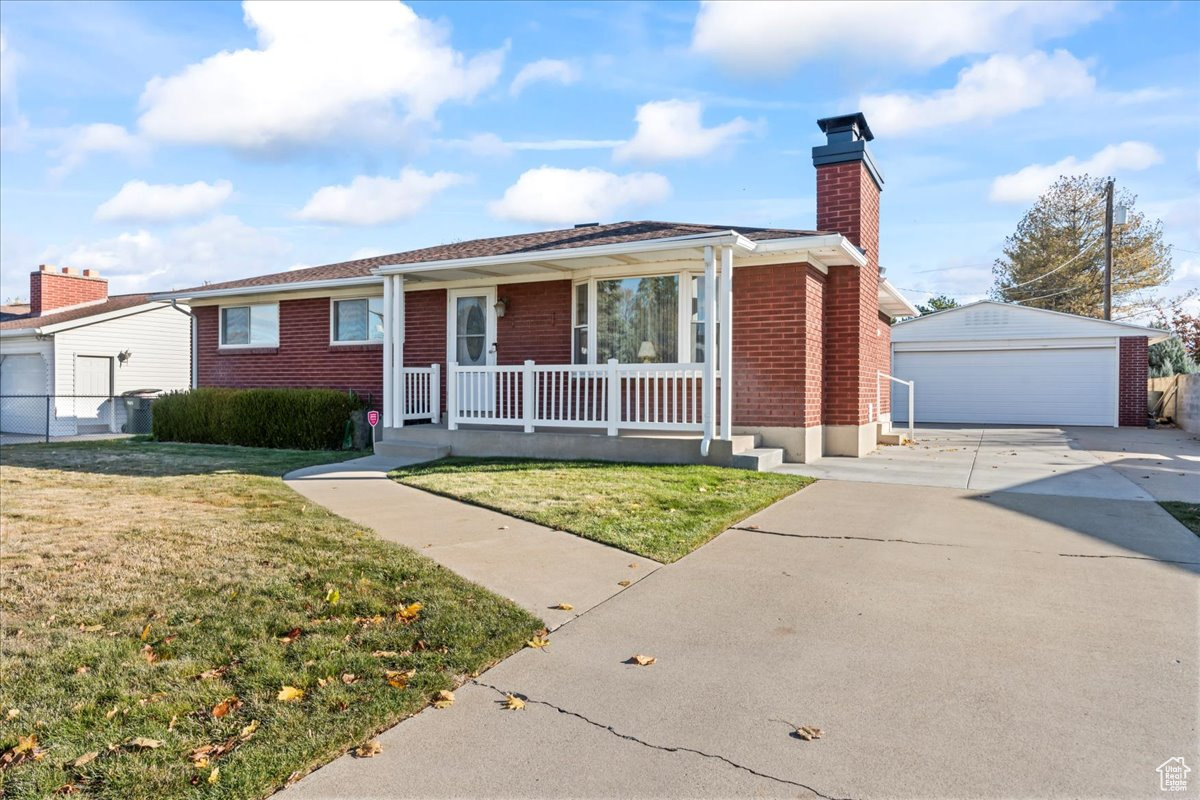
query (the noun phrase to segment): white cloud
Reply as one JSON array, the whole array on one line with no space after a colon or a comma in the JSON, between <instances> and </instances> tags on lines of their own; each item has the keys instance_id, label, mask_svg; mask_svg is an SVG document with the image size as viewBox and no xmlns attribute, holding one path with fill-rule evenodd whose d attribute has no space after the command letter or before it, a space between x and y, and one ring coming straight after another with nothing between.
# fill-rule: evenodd
<instances>
[{"instance_id":1,"label":"white cloud","mask_svg":"<svg viewBox=\"0 0 1200 800\"><path fill-rule=\"evenodd\" d=\"M49 171L53 177L60 178L84 164L91 155L104 153L122 155L133 159L146 151L145 143L120 125L108 123L95 123L69 129L65 134L59 147L52 151L51 155L57 158L60 162Z\"/></svg>"},{"instance_id":2,"label":"white cloud","mask_svg":"<svg viewBox=\"0 0 1200 800\"><path fill-rule=\"evenodd\" d=\"M594 168L574 170L543 166L525 172L505 192L502 198L490 204L489 209L495 217L525 222L570 224L606 220L622 209L661 202L671 194L671 187L667 179L657 173L635 173L620 175Z\"/></svg>"},{"instance_id":3,"label":"white cloud","mask_svg":"<svg viewBox=\"0 0 1200 800\"><path fill-rule=\"evenodd\" d=\"M1013 173L999 176L993 181L989 196L992 201L1020 203L1035 201L1059 176L1088 174L1095 175L1109 175L1117 172L1142 170L1161 162L1163 157L1156 148L1145 142L1128 141L1108 146L1086 159L1082 160L1070 156L1050 165L1034 164Z\"/></svg>"},{"instance_id":4,"label":"white cloud","mask_svg":"<svg viewBox=\"0 0 1200 800\"><path fill-rule=\"evenodd\" d=\"M1086 65L1068 52L1059 49L1052 54L1036 52L1024 56L996 55L961 70L955 87L923 95L900 93L863 96L860 106L877 133L900 135L951 124L993 119L1042 105L1048 101L1090 93L1096 87Z\"/></svg>"},{"instance_id":5,"label":"white cloud","mask_svg":"<svg viewBox=\"0 0 1200 800\"><path fill-rule=\"evenodd\" d=\"M506 49L490 51L469 59L448 45L448 32L398 2L268 2L248 0L244 4L245 22L257 32L258 48L219 52L171 77L156 77L147 84L141 99L140 128L156 140L259 150L316 143L336 136L395 128L395 104L406 112L406 121L430 121L441 104L452 101L468 102L498 79Z\"/></svg>"},{"instance_id":6,"label":"white cloud","mask_svg":"<svg viewBox=\"0 0 1200 800\"><path fill-rule=\"evenodd\" d=\"M9 45L6 34L0 28L0 145L7 149L20 149L24 144L30 127L28 119L19 109L16 81L20 60L18 55Z\"/></svg>"},{"instance_id":7,"label":"white cloud","mask_svg":"<svg viewBox=\"0 0 1200 800\"><path fill-rule=\"evenodd\" d=\"M42 252L39 261L100 270L109 279L111 292L161 291L197 285L205 281L218 281L281 270L290 245L272 235L246 225L234 216L221 215L194 226L176 229L161 237L144 230L123 233L115 237L63 247L51 247Z\"/></svg>"},{"instance_id":8,"label":"white cloud","mask_svg":"<svg viewBox=\"0 0 1200 800\"><path fill-rule=\"evenodd\" d=\"M841 61L921 68L935 66L957 56L1023 48L1039 40L1073 31L1104 14L1110 4L1095 2L1073 3L1019 2L890 2L866 0L855 2L777 2L770 0L703 2L693 29L692 49L719 62L731 71L755 74L784 74L804 61L821 61L834 56Z\"/></svg>"},{"instance_id":9,"label":"white cloud","mask_svg":"<svg viewBox=\"0 0 1200 800\"><path fill-rule=\"evenodd\" d=\"M162 222L199 217L218 208L232 195L233 185L227 180L219 180L212 184L200 181L185 185L163 184L149 184L139 179L125 183L117 194L99 206L94 217L101 221L134 222Z\"/></svg>"},{"instance_id":10,"label":"white cloud","mask_svg":"<svg viewBox=\"0 0 1200 800\"><path fill-rule=\"evenodd\" d=\"M542 59L525 65L515 77L510 86L510 92L511 96L517 96L529 85L540 82L551 82L563 85L569 85L575 83L579 78L579 70L571 63L563 60L553 59Z\"/></svg>"},{"instance_id":11,"label":"white cloud","mask_svg":"<svg viewBox=\"0 0 1200 800\"><path fill-rule=\"evenodd\" d=\"M611 149L624 144L624 140L560 139L538 141L506 141L492 133L482 133L463 139L442 140L436 143L449 149L460 150L479 157L506 157L517 151L558 151Z\"/></svg>"},{"instance_id":12,"label":"white cloud","mask_svg":"<svg viewBox=\"0 0 1200 800\"><path fill-rule=\"evenodd\" d=\"M416 169L404 168L398 179L382 177L356 176L349 185L326 186L316 191L305 206L296 216L301 219L329 223L353 225L375 225L399 220L416 214L439 192L464 182L466 178L460 174L440 171L429 175Z\"/></svg>"},{"instance_id":13,"label":"white cloud","mask_svg":"<svg viewBox=\"0 0 1200 800\"><path fill-rule=\"evenodd\" d=\"M701 119L703 108L701 103L677 100L668 100L648 103L639 107L636 114L637 130L633 138L615 149L614 158L618 161L636 160L651 161L700 157L709 154L754 128L751 123L740 117L712 128L704 128Z\"/></svg>"}]
</instances>

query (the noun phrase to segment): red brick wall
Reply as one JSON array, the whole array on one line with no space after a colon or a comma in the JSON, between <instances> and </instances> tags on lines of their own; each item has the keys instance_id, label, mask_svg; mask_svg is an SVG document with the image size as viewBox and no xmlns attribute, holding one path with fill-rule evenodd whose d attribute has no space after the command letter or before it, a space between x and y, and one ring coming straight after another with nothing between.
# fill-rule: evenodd
<instances>
[{"instance_id":1,"label":"red brick wall","mask_svg":"<svg viewBox=\"0 0 1200 800\"><path fill-rule=\"evenodd\" d=\"M805 279L805 320L806 334L804 346L805 359L804 396L804 426L809 427L822 424L824 413L824 327L825 323L824 302L827 277L812 267L807 267Z\"/></svg>"},{"instance_id":2,"label":"red brick wall","mask_svg":"<svg viewBox=\"0 0 1200 800\"><path fill-rule=\"evenodd\" d=\"M108 295L107 280L90 275L91 270L86 270L84 275L70 274L63 272L53 272L47 267L30 275L30 299L31 313L37 315L61 308L105 300Z\"/></svg>"},{"instance_id":3,"label":"red brick wall","mask_svg":"<svg viewBox=\"0 0 1200 800\"><path fill-rule=\"evenodd\" d=\"M1143 337L1121 337L1119 355L1119 388L1118 421L1121 426L1130 426L1145 427L1147 420L1148 352L1148 338Z\"/></svg>"},{"instance_id":4,"label":"red brick wall","mask_svg":"<svg viewBox=\"0 0 1200 800\"><path fill-rule=\"evenodd\" d=\"M197 324L199 385L207 387L259 387L352 389L364 397L371 396L375 408L380 407L382 382L382 344L346 345L330 345L330 301L328 297L279 302L279 347L219 350L219 310L215 305L193 308Z\"/></svg>"},{"instance_id":5,"label":"red brick wall","mask_svg":"<svg viewBox=\"0 0 1200 800\"><path fill-rule=\"evenodd\" d=\"M496 296L509 301L506 316L497 319L497 363L504 365L520 364L528 359L547 364L570 364L571 357L572 284L569 280L499 285Z\"/></svg>"},{"instance_id":6,"label":"red brick wall","mask_svg":"<svg viewBox=\"0 0 1200 800\"><path fill-rule=\"evenodd\" d=\"M878 294L879 190L865 166L857 161L817 167L817 229L840 232L864 251L868 262L865 267L831 267L825 291L824 358L824 423L834 425L859 425L870 421L869 411L876 400L877 370L887 370L890 360L886 343L891 334L879 320Z\"/></svg>"}]
</instances>

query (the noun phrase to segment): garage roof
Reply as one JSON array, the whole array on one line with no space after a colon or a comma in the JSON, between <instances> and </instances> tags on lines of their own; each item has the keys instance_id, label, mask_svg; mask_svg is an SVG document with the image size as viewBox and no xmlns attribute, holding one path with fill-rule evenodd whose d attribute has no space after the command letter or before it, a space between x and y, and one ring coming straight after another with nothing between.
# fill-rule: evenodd
<instances>
[{"instance_id":1,"label":"garage roof","mask_svg":"<svg viewBox=\"0 0 1200 800\"><path fill-rule=\"evenodd\" d=\"M1124 336L1148 336L1150 344L1170 338L1170 333L1159 329L1006 303L985 300L899 322L892 328L892 342L924 342L958 340L1089 338Z\"/></svg>"}]
</instances>

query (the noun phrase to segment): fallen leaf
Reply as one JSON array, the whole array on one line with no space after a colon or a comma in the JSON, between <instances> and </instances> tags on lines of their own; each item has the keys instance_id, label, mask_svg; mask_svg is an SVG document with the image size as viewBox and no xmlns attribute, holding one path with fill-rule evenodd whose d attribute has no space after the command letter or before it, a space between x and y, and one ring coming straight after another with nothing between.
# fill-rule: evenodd
<instances>
[{"instance_id":1,"label":"fallen leaf","mask_svg":"<svg viewBox=\"0 0 1200 800\"><path fill-rule=\"evenodd\" d=\"M94 625L80 625L78 631L88 633L98 632L104 630L104 626L99 624Z\"/></svg>"},{"instance_id":2,"label":"fallen leaf","mask_svg":"<svg viewBox=\"0 0 1200 800\"><path fill-rule=\"evenodd\" d=\"M136 747L142 749L156 749L162 746L163 742L159 740L151 739L143 737L137 737L128 743L128 746Z\"/></svg>"},{"instance_id":3,"label":"fallen leaf","mask_svg":"<svg viewBox=\"0 0 1200 800\"><path fill-rule=\"evenodd\" d=\"M617 585L624 587L628 587L632 584L631 580L626 579L618 582Z\"/></svg>"},{"instance_id":4,"label":"fallen leaf","mask_svg":"<svg viewBox=\"0 0 1200 800\"><path fill-rule=\"evenodd\" d=\"M574 606L569 603L560 603L552 607L553 609L565 611L570 611L574 610Z\"/></svg>"},{"instance_id":5,"label":"fallen leaf","mask_svg":"<svg viewBox=\"0 0 1200 800\"><path fill-rule=\"evenodd\" d=\"M775 720L783 722L793 728L792 735L799 739L806 741L823 738L824 734L822 729L812 726L799 726L785 720Z\"/></svg>"},{"instance_id":6,"label":"fallen leaf","mask_svg":"<svg viewBox=\"0 0 1200 800\"><path fill-rule=\"evenodd\" d=\"M91 751L80 756L73 762L73 766L77 768L86 765L98 757L99 753L96 751Z\"/></svg>"},{"instance_id":7,"label":"fallen leaf","mask_svg":"<svg viewBox=\"0 0 1200 800\"><path fill-rule=\"evenodd\" d=\"M140 636L140 640L144 642L147 640L151 631L151 624L147 623L142 630Z\"/></svg>"},{"instance_id":8,"label":"fallen leaf","mask_svg":"<svg viewBox=\"0 0 1200 800\"><path fill-rule=\"evenodd\" d=\"M346 685L350 685L355 683L359 680L356 675L349 673L344 673L341 677L341 682Z\"/></svg>"},{"instance_id":9,"label":"fallen leaf","mask_svg":"<svg viewBox=\"0 0 1200 800\"><path fill-rule=\"evenodd\" d=\"M304 774L299 770L291 772L286 781L284 785L289 785L293 784L302 778Z\"/></svg>"},{"instance_id":10,"label":"fallen leaf","mask_svg":"<svg viewBox=\"0 0 1200 800\"><path fill-rule=\"evenodd\" d=\"M277 700L284 702L289 702L299 700L303 698L306 693L302 690L292 686L285 685L281 689L277 696Z\"/></svg>"},{"instance_id":11,"label":"fallen leaf","mask_svg":"<svg viewBox=\"0 0 1200 800\"><path fill-rule=\"evenodd\" d=\"M453 692L446 690L441 690L434 696L433 703L434 708L439 709L449 708L454 703L455 699Z\"/></svg>"},{"instance_id":12,"label":"fallen leaf","mask_svg":"<svg viewBox=\"0 0 1200 800\"><path fill-rule=\"evenodd\" d=\"M220 773L220 767L214 767L210 773L207 779L207 783L211 785L215 785L219 781Z\"/></svg>"},{"instance_id":13,"label":"fallen leaf","mask_svg":"<svg viewBox=\"0 0 1200 800\"><path fill-rule=\"evenodd\" d=\"M325 600L329 605L337 605L340 599L340 591L336 588L330 588L327 592Z\"/></svg>"},{"instance_id":14,"label":"fallen leaf","mask_svg":"<svg viewBox=\"0 0 1200 800\"><path fill-rule=\"evenodd\" d=\"M259 722L257 720L253 720L246 726L242 728L239 734L239 738L243 741L248 740L255 733L259 726Z\"/></svg>"},{"instance_id":15,"label":"fallen leaf","mask_svg":"<svg viewBox=\"0 0 1200 800\"><path fill-rule=\"evenodd\" d=\"M244 704L236 697L229 697L214 706L211 713L214 718L222 718L241 707Z\"/></svg>"},{"instance_id":16,"label":"fallen leaf","mask_svg":"<svg viewBox=\"0 0 1200 800\"><path fill-rule=\"evenodd\" d=\"M639 654L636 654L629 659L628 659L626 663L634 664L640 666L648 666L656 663L656 657Z\"/></svg>"},{"instance_id":17,"label":"fallen leaf","mask_svg":"<svg viewBox=\"0 0 1200 800\"><path fill-rule=\"evenodd\" d=\"M73 784L65 784L55 789L54 793L57 795L70 795L79 793L83 790L79 785Z\"/></svg>"},{"instance_id":18,"label":"fallen leaf","mask_svg":"<svg viewBox=\"0 0 1200 800\"><path fill-rule=\"evenodd\" d=\"M423 604L419 602L415 602L398 610L395 615L397 621L408 623L417 619L420 611L422 610Z\"/></svg>"},{"instance_id":19,"label":"fallen leaf","mask_svg":"<svg viewBox=\"0 0 1200 800\"><path fill-rule=\"evenodd\" d=\"M397 671L389 670L385 673L385 677L389 685L395 688L402 689L406 688L409 680L416 674L416 669L412 669L405 671Z\"/></svg>"},{"instance_id":20,"label":"fallen leaf","mask_svg":"<svg viewBox=\"0 0 1200 800\"><path fill-rule=\"evenodd\" d=\"M224 666L204 671L198 677L202 679L214 679L222 677L227 673L230 666L226 665Z\"/></svg>"},{"instance_id":21,"label":"fallen leaf","mask_svg":"<svg viewBox=\"0 0 1200 800\"><path fill-rule=\"evenodd\" d=\"M372 656L376 658L391 658L396 657L400 654L396 651L382 650L377 650L372 652Z\"/></svg>"},{"instance_id":22,"label":"fallen leaf","mask_svg":"<svg viewBox=\"0 0 1200 800\"><path fill-rule=\"evenodd\" d=\"M18 737L17 745L12 750L17 754L29 753L37 749L38 745L38 741L35 734L24 737Z\"/></svg>"},{"instance_id":23,"label":"fallen leaf","mask_svg":"<svg viewBox=\"0 0 1200 800\"><path fill-rule=\"evenodd\" d=\"M525 701L515 695L507 694L506 696L504 708L507 710L521 710L525 709L526 705Z\"/></svg>"},{"instance_id":24,"label":"fallen leaf","mask_svg":"<svg viewBox=\"0 0 1200 800\"><path fill-rule=\"evenodd\" d=\"M19 709L15 708L10 708L6 715L6 719L10 721L20 716L21 713Z\"/></svg>"},{"instance_id":25,"label":"fallen leaf","mask_svg":"<svg viewBox=\"0 0 1200 800\"><path fill-rule=\"evenodd\" d=\"M91 670L87 665L82 665L76 668L76 674L82 675L86 674Z\"/></svg>"},{"instance_id":26,"label":"fallen leaf","mask_svg":"<svg viewBox=\"0 0 1200 800\"><path fill-rule=\"evenodd\" d=\"M302 629L298 627L295 627L290 630L283 636L278 638L278 641L285 645L290 644L300 637L302 633Z\"/></svg>"},{"instance_id":27,"label":"fallen leaf","mask_svg":"<svg viewBox=\"0 0 1200 800\"><path fill-rule=\"evenodd\" d=\"M115 706L107 712L106 711L105 717L107 720L111 720L116 716L119 711L119 706Z\"/></svg>"},{"instance_id":28,"label":"fallen leaf","mask_svg":"<svg viewBox=\"0 0 1200 800\"><path fill-rule=\"evenodd\" d=\"M173 731L178 719L177 715L173 715L168 725L167 731Z\"/></svg>"},{"instance_id":29,"label":"fallen leaf","mask_svg":"<svg viewBox=\"0 0 1200 800\"><path fill-rule=\"evenodd\" d=\"M548 639L542 635L534 635L532 639L526 642L526 646L528 647L540 649L546 648L550 643Z\"/></svg>"},{"instance_id":30,"label":"fallen leaf","mask_svg":"<svg viewBox=\"0 0 1200 800\"><path fill-rule=\"evenodd\" d=\"M378 739L373 739L358 747L352 751L354 756L360 758L371 758L383 751Z\"/></svg>"},{"instance_id":31,"label":"fallen leaf","mask_svg":"<svg viewBox=\"0 0 1200 800\"><path fill-rule=\"evenodd\" d=\"M153 648L150 644L145 644L142 648L141 653L142 657L149 663L154 663L159 659Z\"/></svg>"}]
</instances>

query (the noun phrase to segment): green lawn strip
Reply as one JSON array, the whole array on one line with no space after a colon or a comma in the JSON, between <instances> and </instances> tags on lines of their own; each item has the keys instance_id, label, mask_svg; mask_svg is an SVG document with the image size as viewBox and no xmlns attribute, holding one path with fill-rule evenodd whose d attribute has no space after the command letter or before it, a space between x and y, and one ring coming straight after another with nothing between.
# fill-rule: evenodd
<instances>
[{"instance_id":1,"label":"green lawn strip","mask_svg":"<svg viewBox=\"0 0 1200 800\"><path fill-rule=\"evenodd\" d=\"M1177 501L1160 501L1160 505L1171 514L1182 524L1195 534L1200 536L1200 504Z\"/></svg>"},{"instance_id":2,"label":"green lawn strip","mask_svg":"<svg viewBox=\"0 0 1200 800\"><path fill-rule=\"evenodd\" d=\"M453 457L394 470L390 477L404 484L498 511L545 526L566 531L663 562L676 561L738 521L813 482L811 478L775 473L762 473L708 466L619 464L602 462Z\"/></svg>"},{"instance_id":3,"label":"green lawn strip","mask_svg":"<svg viewBox=\"0 0 1200 800\"><path fill-rule=\"evenodd\" d=\"M303 499L275 477L291 469L341 458L341 454L133 442L88 442L5 448L0 476L4 521L0 649L0 752L33 734L43 757L0 771L0 788L5 797L42 797L73 785L80 796L100 798L261 797L424 707L434 692L452 687L516 650L541 624L535 617L409 550L393 545ZM200 769L188 762L194 748L234 741L237 746ZM404 689L387 684L386 670L416 670ZM276 696L285 684L305 691L299 702L280 702ZM413 622L398 619L395 612L415 602L423 606ZM230 697L242 704L220 719L211 709ZM162 743L153 750L128 745L138 736ZM254 721L259 726L244 743L236 737ZM78 768L72 762L93 751L100 755ZM297 627L302 633L289 644L279 640Z\"/></svg>"}]
</instances>

